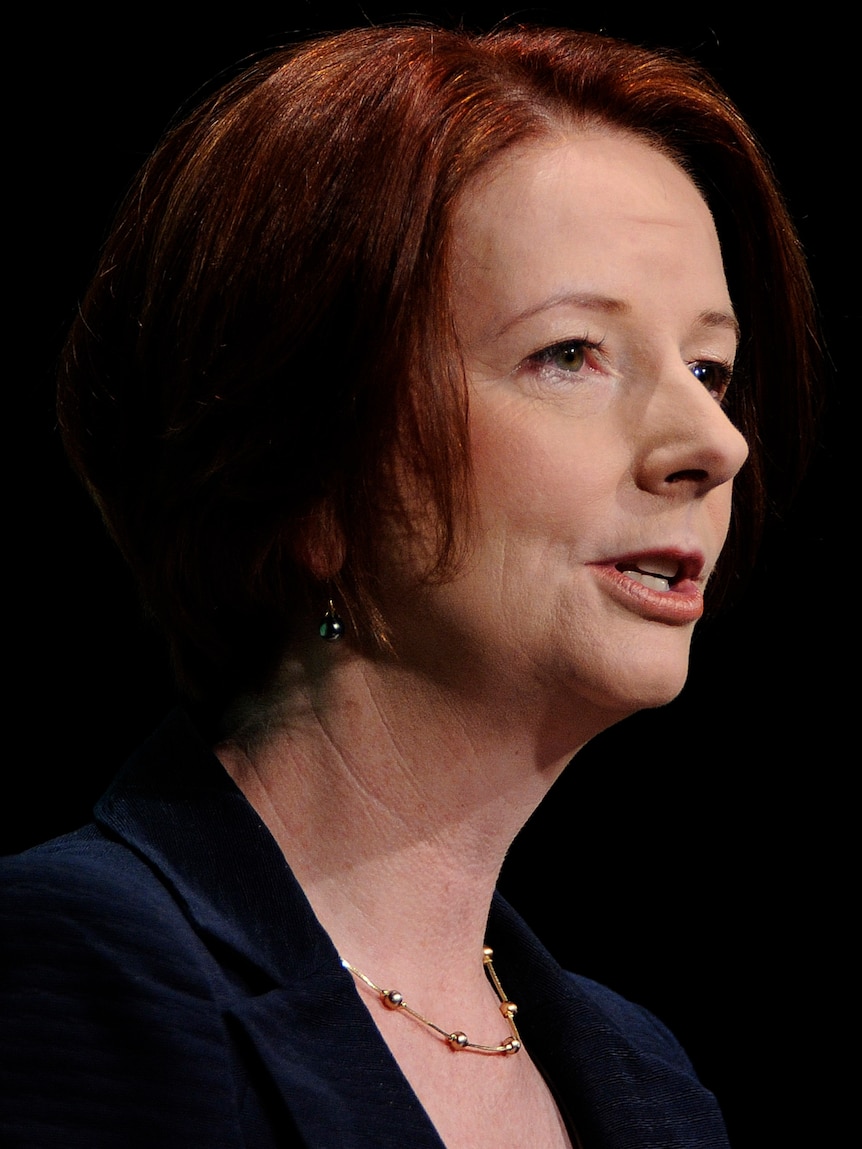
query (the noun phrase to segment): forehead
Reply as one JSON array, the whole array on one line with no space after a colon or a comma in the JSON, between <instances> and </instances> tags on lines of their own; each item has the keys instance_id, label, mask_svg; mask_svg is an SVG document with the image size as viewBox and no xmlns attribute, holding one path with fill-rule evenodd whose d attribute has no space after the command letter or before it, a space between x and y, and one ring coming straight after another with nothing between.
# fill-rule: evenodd
<instances>
[{"instance_id":1,"label":"forehead","mask_svg":"<svg viewBox=\"0 0 862 1149\"><path fill-rule=\"evenodd\" d=\"M483 312L508 312L529 305L529 297L552 298L554 291L622 295L654 285L666 291L668 283L697 280L703 284L703 307L729 306L720 249L711 214L696 185L677 163L639 137L609 129L568 130L509 149L467 185L458 204L452 226L457 292L475 297L468 302L471 309L481 302ZM692 276L693 261L701 274Z\"/></svg>"}]
</instances>

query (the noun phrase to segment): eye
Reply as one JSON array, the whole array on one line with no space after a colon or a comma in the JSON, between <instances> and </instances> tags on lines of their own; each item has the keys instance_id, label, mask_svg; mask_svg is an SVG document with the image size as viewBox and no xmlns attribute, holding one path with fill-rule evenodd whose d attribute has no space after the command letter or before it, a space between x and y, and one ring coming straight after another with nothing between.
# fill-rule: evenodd
<instances>
[{"instance_id":1,"label":"eye","mask_svg":"<svg viewBox=\"0 0 862 1149\"><path fill-rule=\"evenodd\" d=\"M731 382L733 371L732 366L724 362L712 361L698 361L689 365L689 369L696 379L701 382L710 394L720 403L724 400Z\"/></svg>"},{"instance_id":2,"label":"eye","mask_svg":"<svg viewBox=\"0 0 862 1149\"><path fill-rule=\"evenodd\" d=\"M586 358L586 343L582 341L572 341L554 345L538 353L532 357L534 361L565 371L577 372L583 368Z\"/></svg>"},{"instance_id":3,"label":"eye","mask_svg":"<svg viewBox=\"0 0 862 1149\"><path fill-rule=\"evenodd\" d=\"M588 364L589 352L599 350L601 344L584 338L562 340L527 357L526 363L542 370L554 371L564 374L575 374L583 370Z\"/></svg>"}]
</instances>

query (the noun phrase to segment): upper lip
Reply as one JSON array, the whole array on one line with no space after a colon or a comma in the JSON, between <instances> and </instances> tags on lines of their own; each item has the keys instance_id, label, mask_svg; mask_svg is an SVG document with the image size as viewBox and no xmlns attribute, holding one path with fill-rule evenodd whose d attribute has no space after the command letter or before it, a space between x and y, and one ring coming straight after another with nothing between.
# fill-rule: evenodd
<instances>
[{"instance_id":1,"label":"upper lip","mask_svg":"<svg viewBox=\"0 0 862 1149\"><path fill-rule=\"evenodd\" d=\"M647 548L610 558L599 565L613 565L619 570L636 569L642 572L657 575L675 583L685 580L699 581L704 571L706 560L702 553L698 551L680 549L666 547Z\"/></svg>"}]
</instances>

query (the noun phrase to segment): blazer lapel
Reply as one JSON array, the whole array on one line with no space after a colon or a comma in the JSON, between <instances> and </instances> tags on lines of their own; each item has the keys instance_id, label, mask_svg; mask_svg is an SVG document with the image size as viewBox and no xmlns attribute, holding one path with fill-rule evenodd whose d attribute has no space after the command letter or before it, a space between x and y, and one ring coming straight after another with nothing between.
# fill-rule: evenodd
<instances>
[{"instance_id":1,"label":"blazer lapel","mask_svg":"<svg viewBox=\"0 0 862 1149\"><path fill-rule=\"evenodd\" d=\"M173 893L211 957L210 990L228 1029L256 1064L251 1072L266 1076L307 1145L343 1149L403 1149L405 1128L411 1130L410 1144L418 1149L442 1149L442 1142L386 1046L325 931L321 927L269 831L183 714L177 711L137 753L96 808L96 821L144 857Z\"/></svg>"}]
</instances>

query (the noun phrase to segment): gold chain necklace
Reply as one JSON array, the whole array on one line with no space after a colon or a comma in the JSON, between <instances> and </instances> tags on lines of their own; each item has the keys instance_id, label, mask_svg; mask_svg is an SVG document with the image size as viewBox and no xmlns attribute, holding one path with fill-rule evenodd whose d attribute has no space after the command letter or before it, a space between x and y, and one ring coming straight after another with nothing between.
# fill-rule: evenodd
<instances>
[{"instance_id":1,"label":"gold chain necklace","mask_svg":"<svg viewBox=\"0 0 862 1149\"><path fill-rule=\"evenodd\" d=\"M390 1009L403 1011L441 1036L453 1050L470 1050L478 1053L507 1055L517 1053L521 1048L521 1039L513 1017L517 1011L517 1005L508 999L502 987L492 964L493 950L486 946L483 950L483 967L500 1000L500 1011L507 1021L512 1034L496 1047L471 1042L462 1031L451 1032L437 1025L406 1004L401 994L395 990L386 990L376 984L367 976L343 958L340 959L342 966L378 995L385 1006Z\"/></svg>"}]
</instances>

